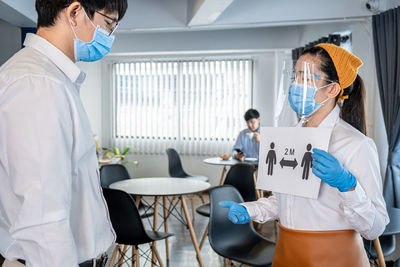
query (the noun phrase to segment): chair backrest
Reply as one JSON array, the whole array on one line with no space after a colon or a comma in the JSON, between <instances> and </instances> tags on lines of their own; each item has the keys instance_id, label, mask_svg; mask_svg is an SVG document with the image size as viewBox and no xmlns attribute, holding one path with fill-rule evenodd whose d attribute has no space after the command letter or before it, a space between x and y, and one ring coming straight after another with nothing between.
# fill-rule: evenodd
<instances>
[{"instance_id":1,"label":"chair backrest","mask_svg":"<svg viewBox=\"0 0 400 267\"><path fill-rule=\"evenodd\" d=\"M226 244L242 244L244 240L247 240L249 236L252 236L256 233L251 223L243 224L233 224L228 218L228 213L229 209L221 207L217 204L221 201L229 200L241 203L243 200L238 190L234 187L225 185L216 187L210 190L210 209L209 232L209 238L210 244L215 251L224 256L226 252Z\"/></svg>"},{"instance_id":2,"label":"chair backrest","mask_svg":"<svg viewBox=\"0 0 400 267\"><path fill-rule=\"evenodd\" d=\"M106 200L109 212L112 225L116 233L117 237L116 242L119 244L133 245L137 245L150 242L151 241L147 235L145 229L141 220L140 215L133 199L129 194L123 191L113 189L103 188L103 193Z\"/></svg>"},{"instance_id":3,"label":"chair backrest","mask_svg":"<svg viewBox=\"0 0 400 267\"><path fill-rule=\"evenodd\" d=\"M257 201L255 186L254 181L254 174L255 168L253 165L240 163L231 167L226 176L224 183L224 185L231 185L235 187L239 191L245 202L252 201Z\"/></svg>"},{"instance_id":4,"label":"chair backrest","mask_svg":"<svg viewBox=\"0 0 400 267\"><path fill-rule=\"evenodd\" d=\"M128 179L130 179L130 176L127 170L124 165L118 164L111 164L109 165L103 165L100 169L100 176L101 186L104 188L108 188L110 184L123 180Z\"/></svg>"},{"instance_id":5,"label":"chair backrest","mask_svg":"<svg viewBox=\"0 0 400 267\"><path fill-rule=\"evenodd\" d=\"M179 155L176 150L172 148L168 148L166 151L168 158L168 165L169 175L172 177L177 177L181 178L189 176L188 175L183 169Z\"/></svg>"}]
</instances>

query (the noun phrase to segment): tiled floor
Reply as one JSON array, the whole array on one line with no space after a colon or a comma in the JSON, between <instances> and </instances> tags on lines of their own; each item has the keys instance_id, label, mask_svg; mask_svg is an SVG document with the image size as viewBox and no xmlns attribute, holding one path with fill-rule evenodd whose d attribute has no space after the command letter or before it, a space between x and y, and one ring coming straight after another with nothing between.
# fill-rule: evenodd
<instances>
[{"instance_id":1,"label":"tiled floor","mask_svg":"<svg viewBox=\"0 0 400 267\"><path fill-rule=\"evenodd\" d=\"M168 266L165 260L165 241L157 242L157 247L165 266L176 267L192 267L199 266L196 258L196 254L190 236L189 232L184 225L179 222L176 218L170 217L168 221L169 232L176 234L169 239L170 260ZM217 255L209 245L208 239L207 238L201 250L201 256L205 267L217 267L224 266L224 262L223 258ZM199 243L205 229L208 223L208 218L195 213L194 227L197 239ZM264 236L271 240L275 240L276 234L274 230L274 222L264 224L261 231ZM151 266L150 262L145 263L143 256L141 259L141 266ZM195 207L201 204L200 201L195 198ZM146 226L150 228L149 220L144 219ZM142 245L143 249L148 249L148 245ZM237 262L234 266L241 266ZM129 266L127 263L122 266ZM152 221L152 217L148 218Z\"/></svg>"},{"instance_id":2,"label":"tiled floor","mask_svg":"<svg viewBox=\"0 0 400 267\"><path fill-rule=\"evenodd\" d=\"M196 259L195 251L188 232L185 226L181 224L178 220L173 217L169 218L169 232L174 233L174 237L169 238L170 256L170 261L168 265L165 260L165 242L163 241L157 243L157 247L161 257L165 266L176 267L195 267L199 266ZM200 253L205 267L223 267L224 263L223 259L215 253L208 243L208 239L207 238ZM195 213L194 227L198 241L199 242L206 226L208 222L208 218ZM274 241L277 235L273 221L262 225L261 233L268 239ZM150 229L150 219L152 222L153 217L143 220L147 228ZM142 256L141 261L141 266L151 266L150 262L146 262ZM195 197L195 205L196 207L202 203ZM148 245L143 245L141 249L148 250ZM393 262L387 262L387 267L391 267ZM234 263L234 266L242 266L238 263ZM123 264L124 267L131 266L127 264ZM2 262L0 256L0 267ZM152 199L148 199L149 202Z\"/></svg>"}]
</instances>

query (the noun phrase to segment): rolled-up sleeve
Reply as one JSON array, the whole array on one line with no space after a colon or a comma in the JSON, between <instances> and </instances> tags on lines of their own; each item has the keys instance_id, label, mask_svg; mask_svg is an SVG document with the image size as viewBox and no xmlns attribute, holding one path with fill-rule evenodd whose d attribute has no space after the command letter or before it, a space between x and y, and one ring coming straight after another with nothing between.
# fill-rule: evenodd
<instances>
[{"instance_id":1,"label":"rolled-up sleeve","mask_svg":"<svg viewBox=\"0 0 400 267\"><path fill-rule=\"evenodd\" d=\"M386 206L382 193L382 179L380 174L379 161L376 147L372 140L368 138L363 141L354 152L348 162L348 170L357 178L357 184L355 190L346 192L340 193L342 204L346 218L351 225L365 238L371 240L376 238L382 234L386 226L389 222L389 218L387 213Z\"/></svg>"},{"instance_id":2,"label":"rolled-up sleeve","mask_svg":"<svg viewBox=\"0 0 400 267\"><path fill-rule=\"evenodd\" d=\"M3 166L8 174L11 191L9 199L14 199L15 203L3 203L5 214L11 225L9 230L16 243L22 250L28 267L78 266L77 253L69 221L69 214L71 203L71 158L73 144L71 112L65 94L63 85L55 81L37 76L28 75L8 85L0 99L0 118L3 130L1 130L2 140L7 140L3 152L7 156Z\"/></svg>"},{"instance_id":3,"label":"rolled-up sleeve","mask_svg":"<svg viewBox=\"0 0 400 267\"><path fill-rule=\"evenodd\" d=\"M241 203L242 206L246 207L247 210L252 220L259 223L262 223L273 220L278 219L278 205L277 198L274 194L267 198L261 198L256 201Z\"/></svg>"}]
</instances>

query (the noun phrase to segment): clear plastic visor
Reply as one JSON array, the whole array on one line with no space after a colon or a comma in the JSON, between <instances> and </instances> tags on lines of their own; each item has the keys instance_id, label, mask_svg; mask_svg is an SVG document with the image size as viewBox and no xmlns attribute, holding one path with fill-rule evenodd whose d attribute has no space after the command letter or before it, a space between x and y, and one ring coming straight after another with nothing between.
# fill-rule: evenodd
<instances>
[{"instance_id":1,"label":"clear plastic visor","mask_svg":"<svg viewBox=\"0 0 400 267\"><path fill-rule=\"evenodd\" d=\"M285 61L283 64L282 70L275 108L275 118L279 125L286 126L297 122L302 119L309 118L328 99L322 97L322 94L317 92L328 86L333 82L326 78L324 74L316 64L304 61L299 61L294 64L293 61Z\"/></svg>"}]
</instances>

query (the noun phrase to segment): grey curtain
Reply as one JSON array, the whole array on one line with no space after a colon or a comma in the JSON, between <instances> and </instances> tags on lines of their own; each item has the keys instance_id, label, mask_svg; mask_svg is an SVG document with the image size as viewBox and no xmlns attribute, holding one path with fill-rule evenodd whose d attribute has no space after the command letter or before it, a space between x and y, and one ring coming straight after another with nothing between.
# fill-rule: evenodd
<instances>
[{"instance_id":1,"label":"grey curtain","mask_svg":"<svg viewBox=\"0 0 400 267\"><path fill-rule=\"evenodd\" d=\"M400 129L400 44L399 40L400 36L400 10L398 6L397 8L373 16L372 22L375 57L377 73L381 103L389 147L387 166L384 189L384 197L388 207L400 208Z\"/></svg>"}]
</instances>

